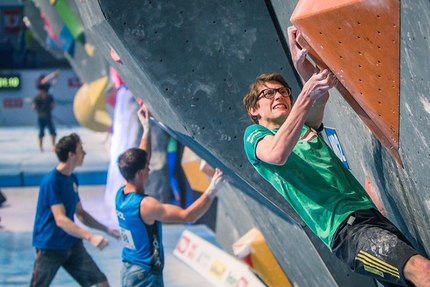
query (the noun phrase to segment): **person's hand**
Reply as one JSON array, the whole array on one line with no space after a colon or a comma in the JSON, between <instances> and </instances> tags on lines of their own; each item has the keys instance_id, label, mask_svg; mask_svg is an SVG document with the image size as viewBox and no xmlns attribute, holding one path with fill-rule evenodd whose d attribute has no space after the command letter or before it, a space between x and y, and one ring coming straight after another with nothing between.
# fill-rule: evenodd
<instances>
[{"instance_id":1,"label":"person's hand","mask_svg":"<svg viewBox=\"0 0 430 287\"><path fill-rule=\"evenodd\" d=\"M151 114L150 113L147 107L140 98L141 97L137 97L138 104L140 105L140 108L137 113L139 120L144 128L150 127L149 126L149 122Z\"/></svg>"},{"instance_id":2,"label":"person's hand","mask_svg":"<svg viewBox=\"0 0 430 287\"><path fill-rule=\"evenodd\" d=\"M89 239L89 241L92 245L100 250L103 250L109 243L109 241L107 239L100 235L94 234L93 233Z\"/></svg>"},{"instance_id":3,"label":"person's hand","mask_svg":"<svg viewBox=\"0 0 430 287\"><path fill-rule=\"evenodd\" d=\"M294 66L301 77L306 81L311 77L314 72L315 66L309 61L307 57L308 53L307 49L303 48L297 43L297 39L300 33L295 26L290 26L287 30L288 36L291 55Z\"/></svg>"},{"instance_id":4,"label":"person's hand","mask_svg":"<svg viewBox=\"0 0 430 287\"><path fill-rule=\"evenodd\" d=\"M322 72L315 68L315 72L312 76L304 85L301 93L303 93L307 96L315 100L325 95L327 91L337 85L338 81L336 77L330 70L326 69L325 68Z\"/></svg>"},{"instance_id":5,"label":"person's hand","mask_svg":"<svg viewBox=\"0 0 430 287\"><path fill-rule=\"evenodd\" d=\"M106 232L108 234L113 237L117 240L120 240L121 239L121 235L119 231L120 230L112 229L108 228Z\"/></svg>"},{"instance_id":6,"label":"person's hand","mask_svg":"<svg viewBox=\"0 0 430 287\"><path fill-rule=\"evenodd\" d=\"M211 182L209 186L205 192L208 196L209 198L213 199L216 195L217 193L224 183L224 175L222 171L218 168L217 169L216 167L215 172L211 180Z\"/></svg>"},{"instance_id":7,"label":"person's hand","mask_svg":"<svg viewBox=\"0 0 430 287\"><path fill-rule=\"evenodd\" d=\"M287 31L290 49L294 66L296 67L296 69L301 66L304 62L308 53L307 49L301 47L297 42L297 38L300 33L299 32L295 26L291 26L287 28Z\"/></svg>"}]
</instances>

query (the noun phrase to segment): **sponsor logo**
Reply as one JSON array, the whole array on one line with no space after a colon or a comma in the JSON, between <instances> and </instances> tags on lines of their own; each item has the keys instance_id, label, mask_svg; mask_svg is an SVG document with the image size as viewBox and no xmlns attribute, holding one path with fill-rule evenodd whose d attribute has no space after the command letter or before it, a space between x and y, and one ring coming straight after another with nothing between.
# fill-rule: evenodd
<instances>
[{"instance_id":1,"label":"sponsor logo","mask_svg":"<svg viewBox=\"0 0 430 287\"><path fill-rule=\"evenodd\" d=\"M388 274L394 277L399 278L400 278L400 274L398 269L394 266L389 264L378 258L362 250L360 250L355 259L358 261L362 262L365 270L371 273L378 275L385 278L384 274Z\"/></svg>"},{"instance_id":2,"label":"sponsor logo","mask_svg":"<svg viewBox=\"0 0 430 287\"><path fill-rule=\"evenodd\" d=\"M116 214L119 219L125 220L125 218L122 212L121 212L117 210L116 209Z\"/></svg>"},{"instance_id":3,"label":"sponsor logo","mask_svg":"<svg viewBox=\"0 0 430 287\"><path fill-rule=\"evenodd\" d=\"M209 270L209 274L213 277L219 281L221 281L222 278L227 269L227 266L220 261L215 259L212 264Z\"/></svg>"}]
</instances>

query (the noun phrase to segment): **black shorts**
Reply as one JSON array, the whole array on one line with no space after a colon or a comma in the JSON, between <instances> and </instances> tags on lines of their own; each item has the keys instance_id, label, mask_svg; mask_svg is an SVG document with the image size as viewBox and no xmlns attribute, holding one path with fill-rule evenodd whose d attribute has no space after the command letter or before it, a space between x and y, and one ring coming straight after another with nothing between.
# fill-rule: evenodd
<instances>
[{"instance_id":1,"label":"black shorts","mask_svg":"<svg viewBox=\"0 0 430 287\"><path fill-rule=\"evenodd\" d=\"M381 282L389 282L401 286L414 286L410 282L406 282L403 273L403 269L407 261L413 256L419 254L412 246L403 234L385 217L380 212L375 209L370 209L366 210L359 210L350 215L338 228L334 236L331 244L331 248L334 254L351 268L355 272L369 276L374 278Z\"/></svg>"},{"instance_id":2,"label":"black shorts","mask_svg":"<svg viewBox=\"0 0 430 287\"><path fill-rule=\"evenodd\" d=\"M36 249L37 253L30 286L49 286L54 278L59 268L62 267L78 282L80 286L90 286L107 281L106 276L102 273L84 247L82 240L80 240L69 249L63 250L46 250Z\"/></svg>"}]
</instances>

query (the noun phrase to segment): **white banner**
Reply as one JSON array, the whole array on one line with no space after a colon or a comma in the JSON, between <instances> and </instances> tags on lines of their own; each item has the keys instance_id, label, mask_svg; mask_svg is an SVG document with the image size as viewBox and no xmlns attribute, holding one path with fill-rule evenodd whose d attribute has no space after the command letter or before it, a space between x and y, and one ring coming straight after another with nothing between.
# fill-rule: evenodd
<instances>
[{"instance_id":1,"label":"white banner","mask_svg":"<svg viewBox=\"0 0 430 287\"><path fill-rule=\"evenodd\" d=\"M182 234L177 244L173 253L176 257L185 263L205 278L215 286L250 287L263 287L265 286L251 270L246 264L217 247L191 232L186 229Z\"/></svg>"}]
</instances>

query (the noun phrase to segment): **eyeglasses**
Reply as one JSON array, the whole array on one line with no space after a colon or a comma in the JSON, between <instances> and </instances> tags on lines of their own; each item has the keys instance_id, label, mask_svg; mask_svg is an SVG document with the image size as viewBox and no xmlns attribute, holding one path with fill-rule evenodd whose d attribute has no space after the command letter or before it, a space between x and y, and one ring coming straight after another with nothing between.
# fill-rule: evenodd
<instances>
[{"instance_id":1,"label":"eyeglasses","mask_svg":"<svg viewBox=\"0 0 430 287\"><path fill-rule=\"evenodd\" d=\"M262 98L262 96L268 99L273 99L277 92L281 94L284 97L290 97L291 95L291 89L286 87L280 87L282 88L274 89L275 88L266 89L262 90L258 95L258 100Z\"/></svg>"}]
</instances>

